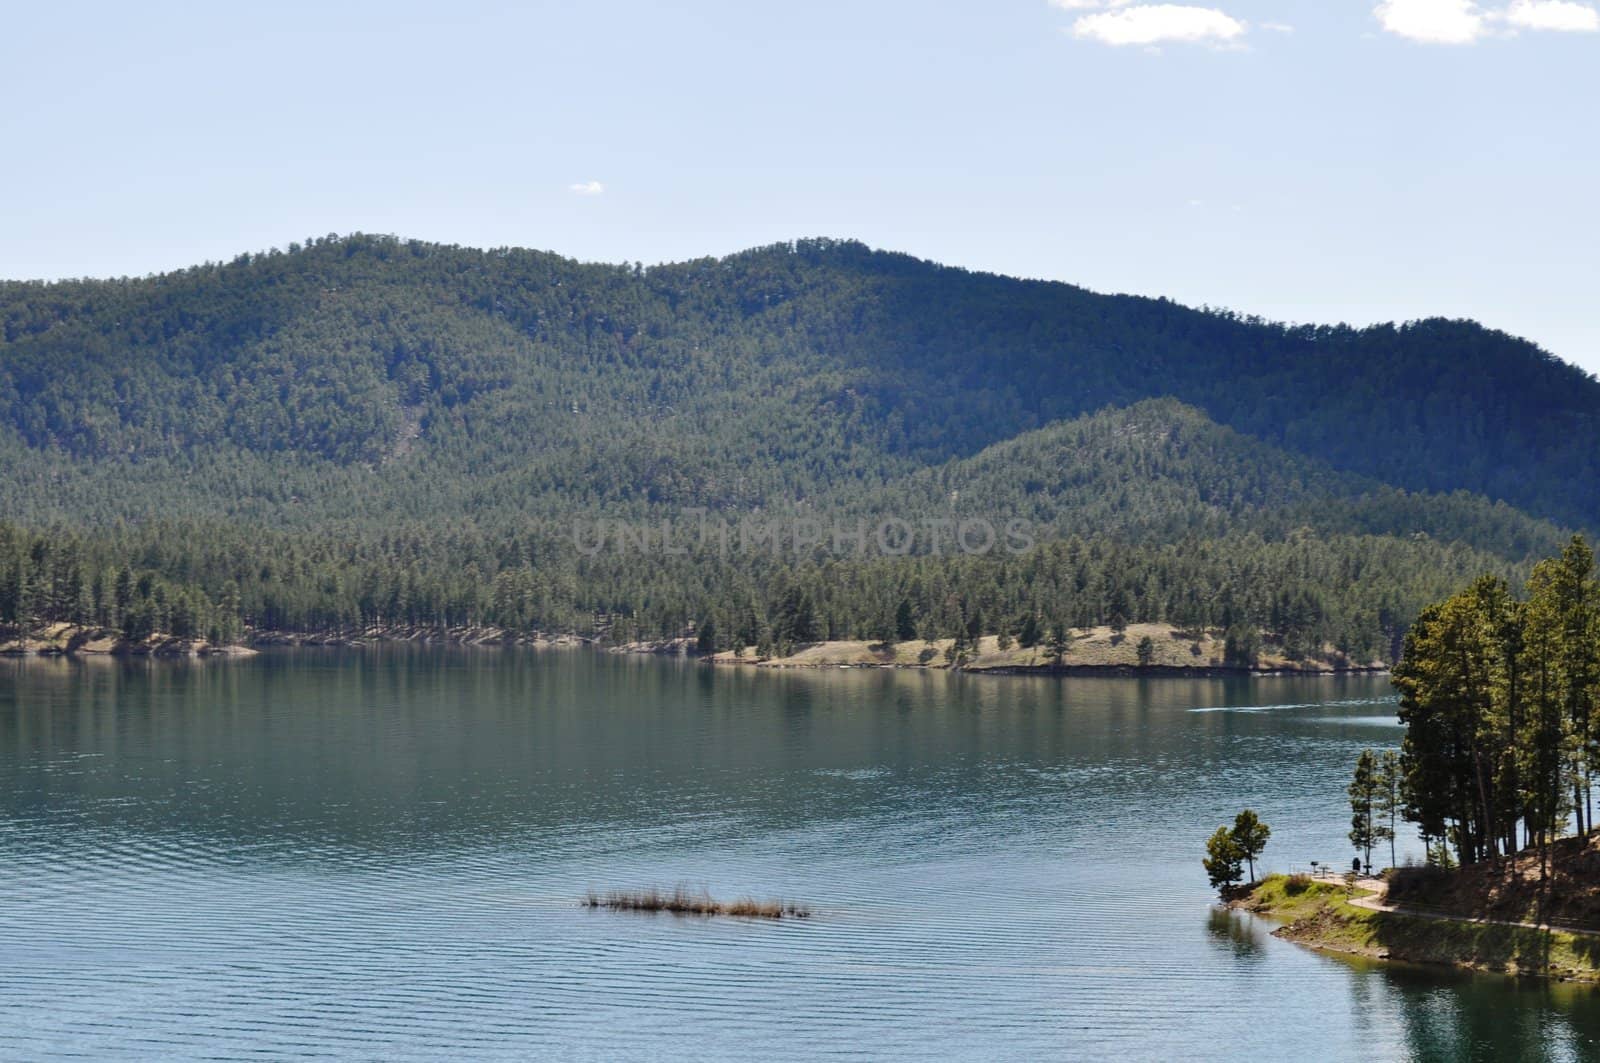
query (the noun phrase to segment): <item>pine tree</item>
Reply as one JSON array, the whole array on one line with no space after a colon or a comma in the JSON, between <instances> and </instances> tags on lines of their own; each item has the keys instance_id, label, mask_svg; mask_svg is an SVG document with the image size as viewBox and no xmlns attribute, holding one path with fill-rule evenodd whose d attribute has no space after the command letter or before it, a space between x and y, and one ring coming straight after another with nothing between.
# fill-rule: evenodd
<instances>
[{"instance_id":1,"label":"pine tree","mask_svg":"<svg viewBox=\"0 0 1600 1063\"><path fill-rule=\"evenodd\" d=\"M1364 863L1370 870L1372 849L1379 839L1382 828L1377 819L1383 787L1379 775L1379 765L1377 755L1370 749L1360 753L1348 791L1352 813L1351 827L1349 838L1358 853L1364 853Z\"/></svg>"},{"instance_id":2,"label":"pine tree","mask_svg":"<svg viewBox=\"0 0 1600 1063\"><path fill-rule=\"evenodd\" d=\"M1391 847L1391 867L1397 867L1396 844L1399 814L1401 809L1400 789L1401 777L1398 754L1390 749L1382 753L1379 759L1377 772L1378 790L1373 812L1380 822Z\"/></svg>"},{"instance_id":3,"label":"pine tree","mask_svg":"<svg viewBox=\"0 0 1600 1063\"><path fill-rule=\"evenodd\" d=\"M1254 625L1235 623L1227 629L1224 645L1224 660L1227 665L1238 668L1253 668L1256 664L1259 656L1260 636Z\"/></svg>"},{"instance_id":4,"label":"pine tree","mask_svg":"<svg viewBox=\"0 0 1600 1063\"><path fill-rule=\"evenodd\" d=\"M1207 855L1201 862L1208 875L1210 885L1224 894L1241 880L1245 856L1228 826L1219 826L1207 842Z\"/></svg>"},{"instance_id":5,"label":"pine tree","mask_svg":"<svg viewBox=\"0 0 1600 1063\"><path fill-rule=\"evenodd\" d=\"M26 627L27 569L22 558L18 557L8 565L0 564L0 623L14 624Z\"/></svg>"},{"instance_id":6,"label":"pine tree","mask_svg":"<svg viewBox=\"0 0 1600 1063\"><path fill-rule=\"evenodd\" d=\"M1262 854L1271 835L1270 827L1266 823L1262 822L1253 810L1245 809L1238 814L1232 832L1233 842L1249 865L1250 881L1255 882L1254 860Z\"/></svg>"},{"instance_id":7,"label":"pine tree","mask_svg":"<svg viewBox=\"0 0 1600 1063\"><path fill-rule=\"evenodd\" d=\"M902 597L896 609L894 623L896 640L903 642L915 640L917 636L917 630L911 602L906 598Z\"/></svg>"},{"instance_id":8,"label":"pine tree","mask_svg":"<svg viewBox=\"0 0 1600 1063\"><path fill-rule=\"evenodd\" d=\"M698 629L696 644L696 652L701 656L710 656L718 652L717 633L715 622L712 618L707 617Z\"/></svg>"},{"instance_id":9,"label":"pine tree","mask_svg":"<svg viewBox=\"0 0 1600 1063\"><path fill-rule=\"evenodd\" d=\"M1050 635L1048 647L1051 655L1057 665L1061 664L1069 648L1070 642L1066 627L1058 622L1052 625Z\"/></svg>"}]
</instances>

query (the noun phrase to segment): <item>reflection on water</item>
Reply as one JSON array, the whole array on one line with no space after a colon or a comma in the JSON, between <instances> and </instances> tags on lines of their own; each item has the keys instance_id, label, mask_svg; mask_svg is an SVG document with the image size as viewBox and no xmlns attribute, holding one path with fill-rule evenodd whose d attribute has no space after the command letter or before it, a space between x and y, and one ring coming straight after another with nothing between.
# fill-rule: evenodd
<instances>
[{"instance_id":1,"label":"reflection on water","mask_svg":"<svg viewBox=\"0 0 1600 1063\"><path fill-rule=\"evenodd\" d=\"M1211 908L1207 914L1207 932L1213 944L1237 962L1246 962L1265 959L1266 954L1266 938L1270 933L1270 926L1247 914L1220 908Z\"/></svg>"},{"instance_id":2,"label":"reflection on water","mask_svg":"<svg viewBox=\"0 0 1600 1063\"><path fill-rule=\"evenodd\" d=\"M1343 785L1358 750L1396 741L1386 680L1066 680L875 671L771 672L572 653L285 651L234 663L0 661L0 1056L462 1058L715 1058L1120 1056L1130 1058L1586 1058L1600 1037L1600 1012L1590 991L1339 962L1285 945L1249 916L1212 911L1199 857L1205 836L1247 803L1273 824L1272 866L1345 858ZM815 909L813 920L777 923L622 916L577 908L584 890L686 883L721 895L787 896Z\"/></svg>"}]
</instances>

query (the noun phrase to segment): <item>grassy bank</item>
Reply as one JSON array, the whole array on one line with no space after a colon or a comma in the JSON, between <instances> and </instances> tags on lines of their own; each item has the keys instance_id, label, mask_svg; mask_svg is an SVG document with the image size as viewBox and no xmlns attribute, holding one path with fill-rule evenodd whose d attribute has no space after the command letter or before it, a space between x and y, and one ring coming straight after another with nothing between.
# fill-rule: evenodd
<instances>
[{"instance_id":1,"label":"grassy bank","mask_svg":"<svg viewBox=\"0 0 1600 1063\"><path fill-rule=\"evenodd\" d=\"M1351 905L1350 900L1368 892L1299 876L1273 875L1229 903L1233 907L1258 914L1281 924L1274 935L1319 950L1374 958L1527 976L1600 982L1600 936L1469 921L1464 918L1374 911Z\"/></svg>"}]
</instances>

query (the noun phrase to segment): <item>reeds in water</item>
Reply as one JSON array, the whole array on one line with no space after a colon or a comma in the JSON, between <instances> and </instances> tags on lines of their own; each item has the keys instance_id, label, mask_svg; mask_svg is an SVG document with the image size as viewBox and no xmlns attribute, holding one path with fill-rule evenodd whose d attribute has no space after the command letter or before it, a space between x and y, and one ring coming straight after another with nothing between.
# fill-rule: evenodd
<instances>
[{"instance_id":1,"label":"reeds in water","mask_svg":"<svg viewBox=\"0 0 1600 1063\"><path fill-rule=\"evenodd\" d=\"M726 916L773 919L810 917L809 909L793 903L781 901L761 901L748 897L729 902L717 901L705 891L695 892L679 885L669 892L653 889L629 891L613 890L602 894L591 889L582 904L586 908L641 912L666 912L679 915Z\"/></svg>"}]
</instances>

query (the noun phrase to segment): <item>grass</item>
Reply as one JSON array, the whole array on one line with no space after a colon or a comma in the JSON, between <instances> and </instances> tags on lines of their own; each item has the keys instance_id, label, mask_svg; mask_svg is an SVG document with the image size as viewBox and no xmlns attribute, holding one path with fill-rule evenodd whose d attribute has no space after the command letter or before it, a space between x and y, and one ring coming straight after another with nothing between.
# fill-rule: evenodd
<instances>
[{"instance_id":1,"label":"grass","mask_svg":"<svg viewBox=\"0 0 1600 1063\"><path fill-rule=\"evenodd\" d=\"M723 916L772 919L795 918L809 918L810 910L794 903L781 901L761 901L747 897L728 902L717 901L704 891L694 892L681 885L669 892L653 889L628 891L614 890L602 894L593 890L588 892L581 906L589 908L639 912L666 912L678 915Z\"/></svg>"},{"instance_id":2,"label":"grass","mask_svg":"<svg viewBox=\"0 0 1600 1063\"><path fill-rule=\"evenodd\" d=\"M1234 905L1281 923L1275 935L1316 949L1371 957L1503 973L1600 982L1600 938L1526 928L1367 910L1350 905L1350 898L1366 893L1333 883L1275 875L1264 880Z\"/></svg>"}]
</instances>

